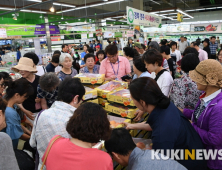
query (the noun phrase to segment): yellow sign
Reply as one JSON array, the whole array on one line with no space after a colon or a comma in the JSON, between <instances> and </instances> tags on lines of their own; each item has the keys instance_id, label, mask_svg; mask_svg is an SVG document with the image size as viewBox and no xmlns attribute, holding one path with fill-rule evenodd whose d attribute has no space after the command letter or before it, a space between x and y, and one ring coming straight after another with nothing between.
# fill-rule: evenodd
<instances>
[{"instance_id":1,"label":"yellow sign","mask_svg":"<svg viewBox=\"0 0 222 170\"><path fill-rule=\"evenodd\" d=\"M177 21L182 22L183 22L183 14L179 13L177 13Z\"/></svg>"}]
</instances>

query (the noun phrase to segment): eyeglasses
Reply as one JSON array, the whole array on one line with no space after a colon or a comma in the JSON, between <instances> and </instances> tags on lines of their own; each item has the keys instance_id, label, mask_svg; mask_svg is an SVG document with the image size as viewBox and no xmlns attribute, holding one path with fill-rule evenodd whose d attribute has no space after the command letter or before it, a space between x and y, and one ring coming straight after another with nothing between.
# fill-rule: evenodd
<instances>
[{"instance_id":1,"label":"eyeglasses","mask_svg":"<svg viewBox=\"0 0 222 170\"><path fill-rule=\"evenodd\" d=\"M3 82L1 85L0 83L0 87L5 87L5 84Z\"/></svg>"}]
</instances>

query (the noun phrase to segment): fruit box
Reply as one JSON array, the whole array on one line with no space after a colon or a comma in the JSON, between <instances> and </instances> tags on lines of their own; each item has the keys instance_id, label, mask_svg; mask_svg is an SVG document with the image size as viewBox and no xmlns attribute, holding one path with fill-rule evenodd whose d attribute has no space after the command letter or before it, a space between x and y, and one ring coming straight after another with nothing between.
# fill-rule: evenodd
<instances>
[{"instance_id":1,"label":"fruit box","mask_svg":"<svg viewBox=\"0 0 222 170\"><path fill-rule=\"evenodd\" d=\"M124 127L124 124L121 123L123 122L131 123L131 120L129 119L122 118L109 115L108 116L108 120L109 118L111 128L119 128Z\"/></svg>"},{"instance_id":2,"label":"fruit box","mask_svg":"<svg viewBox=\"0 0 222 170\"><path fill-rule=\"evenodd\" d=\"M98 99L92 99L94 100L89 100L86 102L90 102L94 103L99 104L99 103Z\"/></svg>"},{"instance_id":3,"label":"fruit box","mask_svg":"<svg viewBox=\"0 0 222 170\"><path fill-rule=\"evenodd\" d=\"M136 108L137 109L132 109L127 107L121 106L117 104L113 104L107 103L105 105L105 110L106 110L113 113L120 115L121 117L134 118L135 116L134 114L136 113L138 109Z\"/></svg>"},{"instance_id":4,"label":"fruit box","mask_svg":"<svg viewBox=\"0 0 222 170\"><path fill-rule=\"evenodd\" d=\"M134 143L138 146L137 147L141 148L139 149L145 149L143 150L148 149L152 149L152 140L150 139L137 138L133 138Z\"/></svg>"},{"instance_id":5,"label":"fruit box","mask_svg":"<svg viewBox=\"0 0 222 170\"><path fill-rule=\"evenodd\" d=\"M124 89L128 88L128 83L119 81L109 81L111 82L102 85L96 88L98 92L98 96L102 97L103 98L107 98L107 94L112 92L116 92L117 90Z\"/></svg>"},{"instance_id":6,"label":"fruit box","mask_svg":"<svg viewBox=\"0 0 222 170\"><path fill-rule=\"evenodd\" d=\"M94 89L84 86L86 92L84 96L83 95L83 100L87 100L95 98L97 98L98 94L97 96L97 91L98 90Z\"/></svg>"},{"instance_id":7,"label":"fruit box","mask_svg":"<svg viewBox=\"0 0 222 170\"><path fill-rule=\"evenodd\" d=\"M107 100L99 97L98 100L99 104L103 106L104 107L105 107L105 103L107 103Z\"/></svg>"},{"instance_id":8,"label":"fruit box","mask_svg":"<svg viewBox=\"0 0 222 170\"><path fill-rule=\"evenodd\" d=\"M73 77L77 78L81 78L80 79L82 83L91 84L102 84L105 80L105 74L99 74L85 73L81 73Z\"/></svg>"},{"instance_id":9,"label":"fruit box","mask_svg":"<svg viewBox=\"0 0 222 170\"><path fill-rule=\"evenodd\" d=\"M127 89L123 89L116 92L112 93L109 93L107 96L108 101L119 103L124 105L125 106L134 106L135 108L135 105L133 101L130 96L130 91Z\"/></svg>"}]
</instances>

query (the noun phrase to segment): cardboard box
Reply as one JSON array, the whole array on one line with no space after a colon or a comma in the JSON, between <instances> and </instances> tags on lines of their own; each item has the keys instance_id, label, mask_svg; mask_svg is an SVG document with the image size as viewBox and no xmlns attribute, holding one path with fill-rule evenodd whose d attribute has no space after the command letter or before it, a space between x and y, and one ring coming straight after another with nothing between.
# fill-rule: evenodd
<instances>
[{"instance_id":1,"label":"cardboard box","mask_svg":"<svg viewBox=\"0 0 222 170\"><path fill-rule=\"evenodd\" d=\"M83 100L87 100L95 98L97 98L98 94L97 96L97 91L98 90L94 89L84 86L84 87L86 91L85 95L83 96Z\"/></svg>"},{"instance_id":2,"label":"cardboard box","mask_svg":"<svg viewBox=\"0 0 222 170\"><path fill-rule=\"evenodd\" d=\"M103 106L104 107L105 107L105 103L107 103L107 100L99 97L98 100L99 104Z\"/></svg>"},{"instance_id":3,"label":"cardboard box","mask_svg":"<svg viewBox=\"0 0 222 170\"><path fill-rule=\"evenodd\" d=\"M86 102L91 102L96 104L100 104L99 103L98 99L93 99L95 100L89 100Z\"/></svg>"},{"instance_id":4,"label":"cardboard box","mask_svg":"<svg viewBox=\"0 0 222 170\"><path fill-rule=\"evenodd\" d=\"M77 75L74 77L80 78L80 79L82 83L91 84L102 84L105 80L105 74L99 74L85 73L81 73Z\"/></svg>"},{"instance_id":5,"label":"cardboard box","mask_svg":"<svg viewBox=\"0 0 222 170\"><path fill-rule=\"evenodd\" d=\"M124 127L124 124L120 124L123 122L131 123L131 120L129 119L122 118L109 115L108 114L108 118L110 122L111 126L111 128L119 128ZM113 124L116 123L118 124Z\"/></svg>"},{"instance_id":6,"label":"cardboard box","mask_svg":"<svg viewBox=\"0 0 222 170\"><path fill-rule=\"evenodd\" d=\"M130 96L130 91L127 89L124 89L120 90L116 91L118 92L109 93L107 96L108 101L109 101L122 104L125 106L134 106L135 108L135 105L133 101Z\"/></svg>"},{"instance_id":7,"label":"cardboard box","mask_svg":"<svg viewBox=\"0 0 222 170\"><path fill-rule=\"evenodd\" d=\"M105 105L105 109L110 112L120 115L121 117L134 118L135 116L134 114L136 113L138 109L136 108L134 109L122 106L117 105L119 104L114 104L106 103Z\"/></svg>"},{"instance_id":8,"label":"cardboard box","mask_svg":"<svg viewBox=\"0 0 222 170\"><path fill-rule=\"evenodd\" d=\"M108 93L115 92L116 92L117 90L124 89L128 88L128 83L124 82L116 81L109 81L111 82L102 85L97 88L96 88L98 92L98 96L102 97L103 98L107 98Z\"/></svg>"}]
</instances>

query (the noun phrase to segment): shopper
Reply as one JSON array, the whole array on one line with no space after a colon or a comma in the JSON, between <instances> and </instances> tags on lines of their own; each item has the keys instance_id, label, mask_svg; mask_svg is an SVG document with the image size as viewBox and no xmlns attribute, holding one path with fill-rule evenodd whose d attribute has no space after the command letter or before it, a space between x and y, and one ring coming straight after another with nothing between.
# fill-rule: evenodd
<instances>
[{"instance_id":1,"label":"shopper","mask_svg":"<svg viewBox=\"0 0 222 170\"><path fill-rule=\"evenodd\" d=\"M175 105L175 106L183 109L186 108L190 109L194 109L199 99L200 94L201 96L201 91L197 90L197 85L191 79L188 72L194 70L199 63L200 62L197 54L193 53L189 53L182 58L181 64L181 68L183 72L183 74L181 78L179 79L175 79L171 90L170 93L170 99Z\"/></svg>"},{"instance_id":2,"label":"shopper","mask_svg":"<svg viewBox=\"0 0 222 170\"><path fill-rule=\"evenodd\" d=\"M220 48L220 40L218 36L216 41L218 44L218 48Z\"/></svg>"},{"instance_id":3,"label":"shopper","mask_svg":"<svg viewBox=\"0 0 222 170\"><path fill-rule=\"evenodd\" d=\"M203 149L204 147L200 138L190 123L180 111L176 108L174 104L170 102L170 99L165 96L161 91L157 84L152 78L146 77L141 77L133 81L129 87L130 93L133 100L138 109L149 113L150 115L146 123L135 123L137 124L123 123L126 125L126 129L131 129L152 131L152 149L156 150L159 149L163 149L166 156L166 149L186 149L190 151L190 153L192 149ZM193 160L176 160L185 167L190 170L206 170L206 164L204 160Z\"/></svg>"},{"instance_id":4,"label":"shopper","mask_svg":"<svg viewBox=\"0 0 222 170\"><path fill-rule=\"evenodd\" d=\"M61 48L62 48L61 54L62 53L68 53L69 49L68 50L68 45L67 44L63 44Z\"/></svg>"},{"instance_id":5,"label":"shopper","mask_svg":"<svg viewBox=\"0 0 222 170\"><path fill-rule=\"evenodd\" d=\"M18 63L21 57L22 57L21 54L20 49L21 51L21 47L18 47L17 52L17 61Z\"/></svg>"},{"instance_id":6,"label":"shopper","mask_svg":"<svg viewBox=\"0 0 222 170\"><path fill-rule=\"evenodd\" d=\"M23 103L18 105L21 110L26 114L29 120L29 121L33 122L33 121L35 117L41 109L37 107L36 108L37 98L37 87L39 83L39 78L41 78L33 73L35 73L37 72L36 65L37 65L39 60L38 56L34 53L26 53L20 60L17 66L12 67L12 71L13 70L20 73L22 77L21 79L25 79L29 81L30 85L33 87L34 93L27 98Z\"/></svg>"},{"instance_id":7,"label":"shopper","mask_svg":"<svg viewBox=\"0 0 222 170\"><path fill-rule=\"evenodd\" d=\"M207 52L199 48L199 42L192 42L193 45L195 49L199 52L199 57L198 55L200 62L208 59L208 55Z\"/></svg>"},{"instance_id":8,"label":"shopper","mask_svg":"<svg viewBox=\"0 0 222 170\"><path fill-rule=\"evenodd\" d=\"M59 79L62 81L68 76L73 77L78 74L77 71L77 70L72 68L72 62L73 60L70 54L66 53L62 53L64 54L61 54L60 58L59 61L60 59L60 64L63 66L61 71L58 74Z\"/></svg>"},{"instance_id":9,"label":"shopper","mask_svg":"<svg viewBox=\"0 0 222 170\"><path fill-rule=\"evenodd\" d=\"M40 104L41 102L41 107L43 110L46 109L50 108L53 103L57 100L58 94L58 86L60 82L59 79L56 74L51 72L52 73L47 73L40 77L39 84L37 88L37 93L38 91L37 97L41 99Z\"/></svg>"},{"instance_id":10,"label":"shopper","mask_svg":"<svg viewBox=\"0 0 222 170\"><path fill-rule=\"evenodd\" d=\"M141 57L145 52L146 51L142 48L141 43L136 42L134 45L135 49L137 50Z\"/></svg>"},{"instance_id":11,"label":"shopper","mask_svg":"<svg viewBox=\"0 0 222 170\"><path fill-rule=\"evenodd\" d=\"M136 58L140 57L140 55L136 49L134 48L133 47L134 58Z\"/></svg>"},{"instance_id":12,"label":"shopper","mask_svg":"<svg viewBox=\"0 0 222 170\"><path fill-rule=\"evenodd\" d=\"M149 38L148 40L148 44L146 45L150 46L149 45L152 40L152 38Z\"/></svg>"},{"instance_id":13,"label":"shopper","mask_svg":"<svg viewBox=\"0 0 222 170\"><path fill-rule=\"evenodd\" d=\"M101 45L100 40L97 40L97 47L99 45L100 46L100 50L104 49L102 47L102 43Z\"/></svg>"},{"instance_id":14,"label":"shopper","mask_svg":"<svg viewBox=\"0 0 222 170\"><path fill-rule=\"evenodd\" d=\"M180 40L178 44L178 49L181 53L182 54L186 48L187 46L188 48L188 44L186 40L185 42L184 36L182 36L181 35Z\"/></svg>"},{"instance_id":15,"label":"shopper","mask_svg":"<svg viewBox=\"0 0 222 170\"><path fill-rule=\"evenodd\" d=\"M135 75L134 73L133 80L140 77L151 77L151 74L147 71L146 66L142 60L141 57L137 57L139 58L134 58L133 61L133 68Z\"/></svg>"},{"instance_id":16,"label":"shopper","mask_svg":"<svg viewBox=\"0 0 222 170\"><path fill-rule=\"evenodd\" d=\"M1 131L5 132L11 137L14 149L17 149L19 139L21 138L23 140L28 141L30 137L30 132L26 129L21 126L21 118L17 111L17 109L18 109L16 104L20 104L24 102L25 98L26 99L33 94L34 91L32 87L26 79L19 79L15 81L10 81L6 90L6 94L5 98L7 101L7 107L5 111L5 115L6 123L7 124L6 128ZM31 126L30 121L29 124Z\"/></svg>"},{"instance_id":17,"label":"shopper","mask_svg":"<svg viewBox=\"0 0 222 170\"><path fill-rule=\"evenodd\" d=\"M212 58L211 57L211 53L209 45L210 45L210 40L206 38L205 38L203 42L203 46L204 46L203 50L207 52L208 56L208 59Z\"/></svg>"},{"instance_id":18,"label":"shopper","mask_svg":"<svg viewBox=\"0 0 222 170\"><path fill-rule=\"evenodd\" d=\"M106 53L107 58L102 61L100 68L99 74L105 74L105 80L108 81L117 80L121 80L121 76L122 78L125 74L126 75L130 74L131 70L129 60L124 57L118 56L118 50L116 46L117 45L112 44L112 45L107 46L105 50L105 55Z\"/></svg>"},{"instance_id":19,"label":"shopper","mask_svg":"<svg viewBox=\"0 0 222 170\"><path fill-rule=\"evenodd\" d=\"M207 151L211 150L213 151L217 150L217 151L222 149L222 127L220 122L222 122L221 109L222 111L222 94L221 90L222 86L222 67L219 62L211 59L200 62L199 64L194 70L189 72L191 78L197 85L198 90L206 92L202 94L199 101L194 110L185 109L181 110L186 117L191 120L193 126L199 135L203 142ZM209 169L221 169L222 163L219 159L218 151L215 159L209 159L207 164Z\"/></svg>"},{"instance_id":20,"label":"shopper","mask_svg":"<svg viewBox=\"0 0 222 170\"><path fill-rule=\"evenodd\" d=\"M210 45L209 45L211 53L211 58L209 59L216 59L216 55L218 47L218 43L216 42L216 38L217 37L213 36L210 38Z\"/></svg>"},{"instance_id":21,"label":"shopper","mask_svg":"<svg viewBox=\"0 0 222 170\"><path fill-rule=\"evenodd\" d=\"M133 48L134 45L133 40L134 39L129 38L128 40L127 47L129 47Z\"/></svg>"},{"instance_id":22,"label":"shopper","mask_svg":"<svg viewBox=\"0 0 222 170\"><path fill-rule=\"evenodd\" d=\"M51 148L46 161L46 166L47 170L73 169L74 166L75 169L88 170L113 170L113 163L111 157L105 152L98 149L93 149L92 146L97 143L101 140L109 140L111 130L109 120L108 122L106 111L102 107L97 104L91 103L89 102L82 105L77 109L75 111L73 115L70 119L67 124L66 129L68 133L71 137L71 139L64 138L60 138L55 141ZM44 160L47 150L46 150L45 154L41 160ZM49 144L55 139L58 135L53 138ZM64 148L61 151L60 148Z\"/></svg>"},{"instance_id":23,"label":"shopper","mask_svg":"<svg viewBox=\"0 0 222 170\"><path fill-rule=\"evenodd\" d=\"M133 65L134 53L133 48L128 47L124 47L123 50L124 54L124 58L125 56L129 61L131 69L131 75L135 74L134 73L133 69Z\"/></svg>"},{"instance_id":24,"label":"shopper","mask_svg":"<svg viewBox=\"0 0 222 170\"><path fill-rule=\"evenodd\" d=\"M168 46L164 45L160 47L160 51L162 56L163 56L163 58L167 60L169 66L171 77L172 75L173 79L175 78L176 68L177 68L175 60L172 58L171 59L170 52L170 48Z\"/></svg>"},{"instance_id":25,"label":"shopper","mask_svg":"<svg viewBox=\"0 0 222 170\"><path fill-rule=\"evenodd\" d=\"M81 60L81 66L85 65L84 58L85 54L86 56L87 50L89 47L86 43L83 47L83 52L81 54L81 58L82 62Z\"/></svg>"},{"instance_id":26,"label":"shopper","mask_svg":"<svg viewBox=\"0 0 222 170\"><path fill-rule=\"evenodd\" d=\"M149 72L151 73L151 77L157 81L157 83L159 86L163 94L167 96L169 95L169 93L171 86L173 83L173 79L171 75L167 70L162 67L163 58L161 54L154 49L150 49L152 50L149 50L144 54L142 59L144 62L148 71Z\"/></svg>"},{"instance_id":27,"label":"shopper","mask_svg":"<svg viewBox=\"0 0 222 170\"><path fill-rule=\"evenodd\" d=\"M98 65L100 65L103 60L104 60L106 56L104 51L102 50L98 51L96 54L96 58L97 56L98 60L96 63Z\"/></svg>"},{"instance_id":28,"label":"shopper","mask_svg":"<svg viewBox=\"0 0 222 170\"><path fill-rule=\"evenodd\" d=\"M151 169L155 170L159 169L170 170L174 169L179 170L185 170L187 169L176 161L171 159L165 160L153 160L151 155L152 155L151 150L142 150L136 146L131 136L128 131L124 128L118 128L112 130L111 138L107 141L105 141L105 147L107 151L113 158L116 162L125 167L126 167L126 165L128 170L146 170ZM157 155L161 158L160 154Z\"/></svg>"},{"instance_id":29,"label":"shopper","mask_svg":"<svg viewBox=\"0 0 222 170\"><path fill-rule=\"evenodd\" d=\"M160 47L156 41L152 41L149 46L149 49L154 49L158 51L159 53L160 51ZM163 58L162 66L163 68L168 70L169 72L169 66L167 60Z\"/></svg>"},{"instance_id":30,"label":"shopper","mask_svg":"<svg viewBox=\"0 0 222 170\"><path fill-rule=\"evenodd\" d=\"M83 85L81 83L80 79L76 78L67 77L59 86L58 97L58 101L55 101L53 105L48 109L44 111L40 114L38 115L38 119L35 119L34 125L32 133L30 140L30 145L35 148L37 148L37 150L39 154L39 170L40 168L42 163L41 159L43 156L48 144L52 138L56 135L60 135L66 138L70 137L66 130L66 125L71 116L73 116L75 110L79 107L82 102L82 98L85 93L85 89Z\"/></svg>"},{"instance_id":31,"label":"shopper","mask_svg":"<svg viewBox=\"0 0 222 170\"><path fill-rule=\"evenodd\" d=\"M95 45L96 47L95 40L92 40L92 47L94 50L95 52Z\"/></svg>"},{"instance_id":32,"label":"shopper","mask_svg":"<svg viewBox=\"0 0 222 170\"><path fill-rule=\"evenodd\" d=\"M220 63L222 66L222 49L220 49L218 53L217 59Z\"/></svg>"},{"instance_id":33,"label":"shopper","mask_svg":"<svg viewBox=\"0 0 222 170\"><path fill-rule=\"evenodd\" d=\"M187 37L184 37L184 39L187 43L189 47L190 45L190 43L187 39Z\"/></svg>"},{"instance_id":34,"label":"shopper","mask_svg":"<svg viewBox=\"0 0 222 170\"><path fill-rule=\"evenodd\" d=\"M118 39L116 46L117 44L118 51L122 50L122 46L119 40Z\"/></svg>"},{"instance_id":35,"label":"shopper","mask_svg":"<svg viewBox=\"0 0 222 170\"><path fill-rule=\"evenodd\" d=\"M0 72L0 99L2 97L5 89L8 85L8 81L12 79L11 78L7 72Z\"/></svg>"},{"instance_id":36,"label":"shopper","mask_svg":"<svg viewBox=\"0 0 222 170\"><path fill-rule=\"evenodd\" d=\"M46 66L46 71L49 72L55 72L55 68L59 65L59 59L60 55L56 54L55 53L52 57L52 59L50 63Z\"/></svg>"},{"instance_id":37,"label":"shopper","mask_svg":"<svg viewBox=\"0 0 222 170\"><path fill-rule=\"evenodd\" d=\"M89 53L90 54L86 54L84 58L85 65L86 66L80 69L80 73L88 73L99 74L100 65L96 65L95 62L95 57L94 55Z\"/></svg>"},{"instance_id":38,"label":"shopper","mask_svg":"<svg viewBox=\"0 0 222 170\"><path fill-rule=\"evenodd\" d=\"M92 45L91 41L89 41L89 44L88 44L90 48L93 48L93 43Z\"/></svg>"},{"instance_id":39,"label":"shopper","mask_svg":"<svg viewBox=\"0 0 222 170\"><path fill-rule=\"evenodd\" d=\"M179 50L177 50L177 43L174 41L173 40L170 44L171 49L170 52L171 57L176 61L174 62L176 62L182 59L181 54Z\"/></svg>"},{"instance_id":40,"label":"shopper","mask_svg":"<svg viewBox=\"0 0 222 170\"><path fill-rule=\"evenodd\" d=\"M102 50L99 45L96 45L95 49L96 47L96 53L100 51L101 50Z\"/></svg>"}]
</instances>

